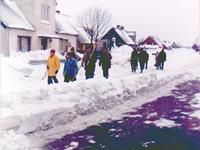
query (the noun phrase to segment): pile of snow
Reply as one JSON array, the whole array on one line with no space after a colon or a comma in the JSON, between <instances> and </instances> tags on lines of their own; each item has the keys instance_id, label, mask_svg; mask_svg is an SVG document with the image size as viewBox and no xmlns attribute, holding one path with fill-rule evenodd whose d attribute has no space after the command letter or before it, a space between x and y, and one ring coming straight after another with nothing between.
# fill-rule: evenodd
<instances>
[{"instance_id":1,"label":"pile of snow","mask_svg":"<svg viewBox=\"0 0 200 150\"><path fill-rule=\"evenodd\" d=\"M143 123L148 124L154 124L156 126L161 128L166 127L170 128L178 126L180 126L173 121L174 120L169 120L164 118L160 118L159 120L152 121L148 121L148 120Z\"/></svg>"},{"instance_id":2,"label":"pile of snow","mask_svg":"<svg viewBox=\"0 0 200 150\"><path fill-rule=\"evenodd\" d=\"M40 87L39 89L28 89L20 92L7 94L1 103L5 104L8 103L9 107L2 108L2 118L11 118L15 117L20 119L22 123L20 127L19 131L23 133L28 133L33 131L42 130L53 127L60 124L65 124L74 119L78 116L82 116L86 115L91 114L100 110L105 110L113 108L115 105L120 104L139 93L155 83L156 83L156 76L152 74L153 75L139 76L136 77L130 76L120 79L113 79L109 81L105 79L99 79L99 84L94 80L82 81L78 81L74 83L56 85ZM12 100L13 96L16 99ZM6 123L4 128L7 127Z\"/></svg>"},{"instance_id":3,"label":"pile of snow","mask_svg":"<svg viewBox=\"0 0 200 150\"><path fill-rule=\"evenodd\" d=\"M20 134L16 134L14 130L9 130L11 131L1 131L0 134L0 149L3 150L37 150L33 148L30 140L24 135Z\"/></svg>"},{"instance_id":4,"label":"pile of snow","mask_svg":"<svg viewBox=\"0 0 200 150\"><path fill-rule=\"evenodd\" d=\"M129 63L130 61L131 54L133 50L131 47L127 46L122 46L119 48L113 49L111 50L112 60L112 65L117 65L117 67L124 67L125 63L126 65L128 61Z\"/></svg>"},{"instance_id":5,"label":"pile of snow","mask_svg":"<svg viewBox=\"0 0 200 150\"><path fill-rule=\"evenodd\" d=\"M79 143L77 142L71 142L70 145L64 147L66 148L63 150L71 150L76 149L79 145Z\"/></svg>"}]
</instances>

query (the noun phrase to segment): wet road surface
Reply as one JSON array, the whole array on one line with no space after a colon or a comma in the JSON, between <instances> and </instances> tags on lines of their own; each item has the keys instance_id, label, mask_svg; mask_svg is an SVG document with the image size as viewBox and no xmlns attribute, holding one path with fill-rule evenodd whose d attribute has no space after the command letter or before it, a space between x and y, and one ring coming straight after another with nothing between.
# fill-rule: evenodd
<instances>
[{"instance_id":1,"label":"wet road surface","mask_svg":"<svg viewBox=\"0 0 200 150\"><path fill-rule=\"evenodd\" d=\"M200 127L200 119L191 117L190 114L198 108L191 107L194 102L195 94L200 93L200 81L193 80L178 85L171 90L171 95L157 98L155 101L145 104L141 107L137 109L137 111L126 113L122 119L104 123L99 124L95 126L88 127L87 129L62 137L62 138L48 144L43 149L52 150L99 150L103 149L108 150L200 150L200 130L193 130Z\"/></svg>"}]
</instances>

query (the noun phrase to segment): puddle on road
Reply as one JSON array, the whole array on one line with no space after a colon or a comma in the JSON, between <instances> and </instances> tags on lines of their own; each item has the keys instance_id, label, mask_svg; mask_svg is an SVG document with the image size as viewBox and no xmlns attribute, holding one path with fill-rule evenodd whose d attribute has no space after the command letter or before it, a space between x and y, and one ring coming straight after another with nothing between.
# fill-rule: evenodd
<instances>
[{"instance_id":1,"label":"puddle on road","mask_svg":"<svg viewBox=\"0 0 200 150\"><path fill-rule=\"evenodd\" d=\"M188 116L198 108L191 108L191 102L194 98L195 94L200 93L200 81L194 81L189 81L178 85L171 91L171 95L159 98L152 102L145 104L136 111L124 114L126 115L120 120L117 120L100 124L95 126L92 126L82 131L77 132L63 137L62 138L48 144L43 149L54 150L99 150L103 149L108 150L200 150L200 130L191 130L200 126L200 120L197 118L193 118Z\"/></svg>"}]
</instances>

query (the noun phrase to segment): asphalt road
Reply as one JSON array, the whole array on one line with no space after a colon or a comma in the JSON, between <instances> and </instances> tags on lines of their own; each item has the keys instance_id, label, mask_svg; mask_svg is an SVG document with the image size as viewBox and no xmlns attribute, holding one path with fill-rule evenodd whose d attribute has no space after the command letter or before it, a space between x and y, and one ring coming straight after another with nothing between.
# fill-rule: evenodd
<instances>
[{"instance_id":1,"label":"asphalt road","mask_svg":"<svg viewBox=\"0 0 200 150\"><path fill-rule=\"evenodd\" d=\"M193 107L194 102L194 95L200 92L200 81L187 81L189 82L182 83L178 85L171 90L171 94L163 97L161 96L156 99L152 102L146 104L139 108L137 111L126 113L124 117L120 120L116 120L109 122L99 124L95 126L92 126L84 130L62 137L62 138L48 144L43 149L54 150L99 150L103 149L108 150L200 150L200 130L196 130L200 128L200 119L189 116L198 108Z\"/></svg>"}]
</instances>

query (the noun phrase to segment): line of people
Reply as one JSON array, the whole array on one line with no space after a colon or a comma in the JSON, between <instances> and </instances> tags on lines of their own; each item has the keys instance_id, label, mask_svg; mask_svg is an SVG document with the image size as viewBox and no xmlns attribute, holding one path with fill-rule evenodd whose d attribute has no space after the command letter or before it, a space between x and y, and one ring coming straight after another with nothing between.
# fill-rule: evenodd
<instances>
[{"instance_id":1,"label":"line of people","mask_svg":"<svg viewBox=\"0 0 200 150\"><path fill-rule=\"evenodd\" d=\"M132 72L136 72L136 71L138 68L138 63L140 67L140 71L142 74L144 69L148 69L149 53L148 55L147 51L142 48L138 47L137 47L133 49L131 56L131 66ZM163 48L161 51L162 52L157 52L152 54L155 55L155 63L156 69L160 69L163 70L164 68L164 63L166 60L166 54Z\"/></svg>"},{"instance_id":2,"label":"line of people","mask_svg":"<svg viewBox=\"0 0 200 150\"><path fill-rule=\"evenodd\" d=\"M65 62L64 63L63 75L64 77L64 82L75 81L80 68L83 67L84 67L85 71L85 75L86 79L89 79L94 77L94 75L97 59L97 51L95 50L93 51L89 46L85 52L80 67L78 67L78 61L82 60L81 59L75 52L73 46L70 50L70 52L67 52L65 56L66 58ZM55 55L55 51L53 48L50 52L50 56L48 57L47 64L48 80L48 84L57 83L58 83L56 76L60 68L60 62L59 58ZM110 53L107 48L105 48L100 52L102 52L99 59L99 66L101 66L103 71L103 75L107 80L109 77L109 70L111 67L111 61L112 57Z\"/></svg>"},{"instance_id":3,"label":"line of people","mask_svg":"<svg viewBox=\"0 0 200 150\"><path fill-rule=\"evenodd\" d=\"M67 51L66 56L65 54L66 59L64 63L64 67L63 71L64 81L65 82L75 81L80 68L84 67L85 71L85 75L86 79L94 78L97 59L97 52L96 50L92 50L92 48L88 47L84 54L80 67L78 67L78 63L81 59L75 52L74 48L72 47L68 53ZM131 56L131 66L132 72L136 72L138 68L138 63L140 67L140 72L142 73L144 69L148 69L149 54L142 48L138 47L133 49ZM55 51L53 48L50 52L50 55L47 62L48 80L48 84L57 83L58 83L56 76L60 68L60 62L59 58L55 55ZM109 70L111 67L111 61L112 57L108 49L104 47L101 51L101 54L99 58L99 64L102 68L103 74L103 78L104 76L107 80L109 77ZM155 63L156 69L164 70L164 63L166 60L166 54L163 48L161 52L157 52L152 54L155 55Z\"/></svg>"}]
</instances>

